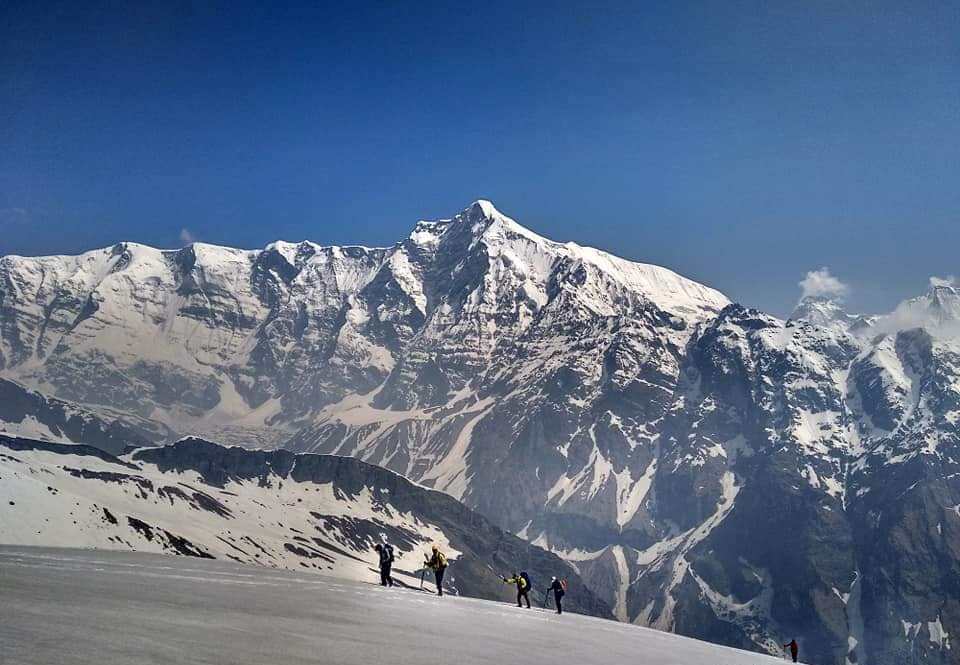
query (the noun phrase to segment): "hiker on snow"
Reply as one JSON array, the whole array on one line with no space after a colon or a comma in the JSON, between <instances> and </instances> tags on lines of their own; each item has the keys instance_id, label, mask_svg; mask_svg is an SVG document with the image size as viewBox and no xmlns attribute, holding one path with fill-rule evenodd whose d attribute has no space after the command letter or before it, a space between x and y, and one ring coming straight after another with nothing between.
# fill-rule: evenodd
<instances>
[{"instance_id":1,"label":"hiker on snow","mask_svg":"<svg viewBox=\"0 0 960 665\"><path fill-rule=\"evenodd\" d=\"M793 639L788 643L783 645L784 648L789 648L792 659L794 663L798 662L798 645L795 639Z\"/></svg>"},{"instance_id":2,"label":"hiker on snow","mask_svg":"<svg viewBox=\"0 0 960 665\"><path fill-rule=\"evenodd\" d=\"M561 580L556 577L552 577L552 582L550 587L548 587L547 591L553 591L556 607L557 614L562 614L562 607L561 600L566 591L566 580Z\"/></svg>"},{"instance_id":3,"label":"hiker on snow","mask_svg":"<svg viewBox=\"0 0 960 665\"><path fill-rule=\"evenodd\" d=\"M531 607L528 594L530 589L530 581L526 572L522 572L518 574L515 573L511 578L501 578L506 584L515 584L517 587L517 599L518 607L523 607L522 601L525 600L527 609Z\"/></svg>"},{"instance_id":4,"label":"hiker on snow","mask_svg":"<svg viewBox=\"0 0 960 665\"><path fill-rule=\"evenodd\" d=\"M379 558L379 566L382 586L393 586L393 582L391 574L391 570L394 559L394 554L392 546L385 541L381 544L376 544L374 549L378 552Z\"/></svg>"},{"instance_id":5,"label":"hiker on snow","mask_svg":"<svg viewBox=\"0 0 960 665\"><path fill-rule=\"evenodd\" d=\"M426 561L425 565L434 572L438 596L443 596L442 583L445 570L448 564L446 557L439 549L437 545L432 545L432 556L428 558L425 554Z\"/></svg>"}]
</instances>

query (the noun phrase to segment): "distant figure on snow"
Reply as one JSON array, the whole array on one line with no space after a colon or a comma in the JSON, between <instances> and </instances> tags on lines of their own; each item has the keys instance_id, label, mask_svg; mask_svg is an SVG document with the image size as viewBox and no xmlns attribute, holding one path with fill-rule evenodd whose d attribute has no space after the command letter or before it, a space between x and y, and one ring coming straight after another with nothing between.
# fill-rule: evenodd
<instances>
[{"instance_id":1,"label":"distant figure on snow","mask_svg":"<svg viewBox=\"0 0 960 665\"><path fill-rule=\"evenodd\" d=\"M562 614L562 598L566 592L566 580L561 580L554 576L551 584L547 591L553 591L557 614Z\"/></svg>"},{"instance_id":2,"label":"distant figure on snow","mask_svg":"<svg viewBox=\"0 0 960 665\"><path fill-rule=\"evenodd\" d=\"M530 579L526 572L521 572L518 574L515 572L511 578L501 578L506 584L515 584L517 588L517 599L518 607L523 607L522 601L525 600L527 609L531 607L529 598L530 584Z\"/></svg>"},{"instance_id":3,"label":"distant figure on snow","mask_svg":"<svg viewBox=\"0 0 960 665\"><path fill-rule=\"evenodd\" d=\"M798 662L798 644L794 638L789 643L782 645L786 648L789 648L791 657L794 663Z\"/></svg>"},{"instance_id":4,"label":"distant figure on snow","mask_svg":"<svg viewBox=\"0 0 960 665\"><path fill-rule=\"evenodd\" d=\"M433 545L431 555L429 558L425 555L426 562L424 564L434 572L438 596L443 596L442 586L443 578L445 570L448 565L446 557L439 549L437 545Z\"/></svg>"},{"instance_id":5,"label":"distant figure on snow","mask_svg":"<svg viewBox=\"0 0 960 665\"><path fill-rule=\"evenodd\" d=\"M382 586L393 586L393 582L391 574L391 570L394 559L394 554L392 546L385 541L383 544L377 543L374 549L378 552L379 558L379 566Z\"/></svg>"}]
</instances>

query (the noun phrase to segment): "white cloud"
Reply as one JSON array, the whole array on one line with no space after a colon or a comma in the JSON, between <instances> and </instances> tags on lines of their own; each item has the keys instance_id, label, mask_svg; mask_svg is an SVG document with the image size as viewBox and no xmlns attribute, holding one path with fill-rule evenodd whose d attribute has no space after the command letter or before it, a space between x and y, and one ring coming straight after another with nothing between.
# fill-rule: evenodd
<instances>
[{"instance_id":1,"label":"white cloud","mask_svg":"<svg viewBox=\"0 0 960 665\"><path fill-rule=\"evenodd\" d=\"M830 273L829 267L823 267L819 269L807 272L805 278L801 280L798 284L802 290L802 297L831 297L842 298L848 295L850 291L850 287Z\"/></svg>"},{"instance_id":2,"label":"white cloud","mask_svg":"<svg viewBox=\"0 0 960 665\"><path fill-rule=\"evenodd\" d=\"M931 276L929 279L929 283L931 288L946 286L952 287L957 284L957 278L953 275L949 275L945 277Z\"/></svg>"},{"instance_id":3,"label":"white cloud","mask_svg":"<svg viewBox=\"0 0 960 665\"><path fill-rule=\"evenodd\" d=\"M188 245L193 243L197 241L196 237L190 230L186 228L182 228L179 236L180 240L183 245Z\"/></svg>"}]
</instances>

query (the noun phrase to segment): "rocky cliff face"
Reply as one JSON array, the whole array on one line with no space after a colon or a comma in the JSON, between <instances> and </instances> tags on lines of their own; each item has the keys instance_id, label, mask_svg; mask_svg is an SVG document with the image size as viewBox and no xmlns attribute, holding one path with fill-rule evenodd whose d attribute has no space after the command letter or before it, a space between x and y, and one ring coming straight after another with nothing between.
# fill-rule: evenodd
<instances>
[{"instance_id":1,"label":"rocky cliff face","mask_svg":"<svg viewBox=\"0 0 960 665\"><path fill-rule=\"evenodd\" d=\"M242 445L344 455L369 461L456 497L511 531L571 561L621 619L778 654L778 644L795 635L811 661L839 663L951 662L950 634L960 628L953 594L959 515L955 463L960 389L960 292L945 282L880 318L850 315L829 298L806 298L788 322L730 303L722 294L666 270L539 237L481 200L451 219L418 223L408 238L385 250L278 243L259 251L241 251L198 244L171 252L126 243L78 257L0 259L0 364L8 377L111 419L120 411L179 434L199 433Z\"/></svg>"},{"instance_id":2,"label":"rocky cliff face","mask_svg":"<svg viewBox=\"0 0 960 665\"><path fill-rule=\"evenodd\" d=\"M594 586L607 589L619 616L669 630L777 652L776 639L795 635L810 662L955 662L948 635L959 618L952 594L958 562L957 414L960 385L956 345L917 328L862 338L851 334L847 317L815 325L798 318L788 323L736 305L727 308L689 344L675 401L662 425L657 473L646 505L658 530L650 546L630 546L622 542L581 558L580 568L590 581L607 569L620 572Z\"/></svg>"}]
</instances>

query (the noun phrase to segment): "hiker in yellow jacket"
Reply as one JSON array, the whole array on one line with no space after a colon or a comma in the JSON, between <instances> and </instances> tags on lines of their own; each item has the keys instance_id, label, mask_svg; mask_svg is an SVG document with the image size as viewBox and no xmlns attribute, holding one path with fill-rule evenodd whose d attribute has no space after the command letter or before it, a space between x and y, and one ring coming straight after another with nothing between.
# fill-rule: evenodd
<instances>
[{"instance_id":1,"label":"hiker in yellow jacket","mask_svg":"<svg viewBox=\"0 0 960 665\"><path fill-rule=\"evenodd\" d=\"M433 545L430 558L425 555L425 565L434 572L438 596L443 596L442 583L445 570L448 565L446 557L439 549L437 545Z\"/></svg>"},{"instance_id":2,"label":"hiker in yellow jacket","mask_svg":"<svg viewBox=\"0 0 960 665\"><path fill-rule=\"evenodd\" d=\"M501 578L505 584L515 584L517 588L517 599L518 607L523 607L522 601L525 600L528 610L531 606L528 594L530 590L530 579L526 572L514 573L511 578Z\"/></svg>"}]
</instances>

